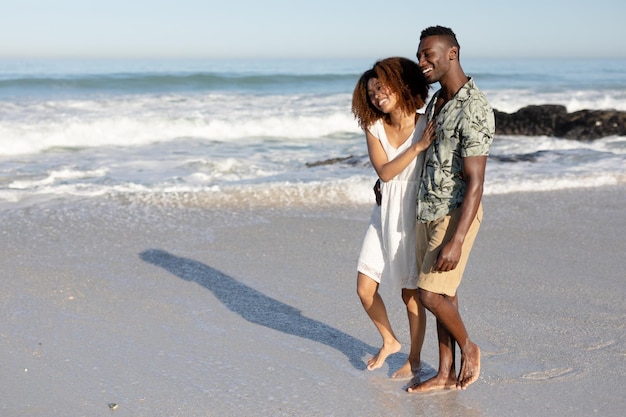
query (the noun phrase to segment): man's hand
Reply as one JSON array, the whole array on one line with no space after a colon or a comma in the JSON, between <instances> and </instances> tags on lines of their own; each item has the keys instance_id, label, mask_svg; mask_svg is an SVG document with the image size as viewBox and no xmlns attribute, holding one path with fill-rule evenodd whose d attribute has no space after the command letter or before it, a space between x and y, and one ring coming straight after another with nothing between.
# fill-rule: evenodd
<instances>
[{"instance_id":1,"label":"man's hand","mask_svg":"<svg viewBox=\"0 0 626 417\"><path fill-rule=\"evenodd\" d=\"M462 251L462 244L453 240L446 243L442 248L438 255L437 260L434 267L434 271L439 272L445 272L450 271L455 269L459 262L461 257Z\"/></svg>"}]
</instances>

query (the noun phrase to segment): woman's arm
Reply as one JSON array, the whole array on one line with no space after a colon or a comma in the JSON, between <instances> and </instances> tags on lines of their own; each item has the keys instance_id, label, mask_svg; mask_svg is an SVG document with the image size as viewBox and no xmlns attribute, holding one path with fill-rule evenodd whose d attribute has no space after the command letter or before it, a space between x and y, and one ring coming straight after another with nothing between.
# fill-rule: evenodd
<instances>
[{"instance_id":1,"label":"woman's arm","mask_svg":"<svg viewBox=\"0 0 626 417\"><path fill-rule=\"evenodd\" d=\"M385 182L389 181L401 172L416 158L418 154L425 150L431 144L434 139L434 122L429 122L423 132L420 140L413 144L402 153L392 160L389 161L380 140L366 130L366 136L368 149L370 160L376 172L381 180Z\"/></svg>"}]
</instances>

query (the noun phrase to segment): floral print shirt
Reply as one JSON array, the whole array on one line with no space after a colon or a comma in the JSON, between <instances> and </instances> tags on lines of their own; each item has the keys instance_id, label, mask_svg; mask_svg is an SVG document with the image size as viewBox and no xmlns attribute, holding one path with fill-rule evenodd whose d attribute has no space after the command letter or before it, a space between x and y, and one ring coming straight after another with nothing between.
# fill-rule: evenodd
<instances>
[{"instance_id":1,"label":"floral print shirt","mask_svg":"<svg viewBox=\"0 0 626 417\"><path fill-rule=\"evenodd\" d=\"M417 220L423 223L439 219L461 205L466 191L466 184L463 178L463 157L487 156L495 134L495 123L493 111L485 96L476 86L471 77L467 82L456 94L453 98L444 104L438 115L434 115L435 104L441 91L437 91L425 110L429 120L436 119L436 137L433 143L426 151L424 168L417 198Z\"/></svg>"}]
</instances>

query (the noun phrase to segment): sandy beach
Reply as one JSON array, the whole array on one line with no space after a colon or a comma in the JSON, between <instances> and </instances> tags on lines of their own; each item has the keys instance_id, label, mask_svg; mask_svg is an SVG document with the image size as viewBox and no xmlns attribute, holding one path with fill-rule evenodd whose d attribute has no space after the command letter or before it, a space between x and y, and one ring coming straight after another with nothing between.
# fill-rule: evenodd
<instances>
[{"instance_id":1,"label":"sandy beach","mask_svg":"<svg viewBox=\"0 0 626 417\"><path fill-rule=\"evenodd\" d=\"M532 416L621 416L626 406L626 286L624 266L626 247L626 190L625 186L551 192L496 195L484 197L485 218L459 293L461 312L471 337L483 351L481 378L466 390L430 394L409 394L403 391L410 381L389 380L391 373L405 361L408 350L408 328L400 297L381 288L397 334L406 345L381 370L367 371L364 363L381 345L355 294L355 265L370 207L223 209L142 205L104 199L59 202L3 210L0 246L0 308L2 319L0 330L0 416L149 416ZM437 367L435 323L429 314L423 356L425 377Z\"/></svg>"}]
</instances>

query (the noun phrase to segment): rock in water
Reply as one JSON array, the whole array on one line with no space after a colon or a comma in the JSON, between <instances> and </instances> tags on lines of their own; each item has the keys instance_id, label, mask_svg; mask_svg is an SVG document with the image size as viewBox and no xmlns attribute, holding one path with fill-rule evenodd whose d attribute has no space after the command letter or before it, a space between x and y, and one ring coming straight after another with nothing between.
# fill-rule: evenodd
<instances>
[{"instance_id":1,"label":"rock in water","mask_svg":"<svg viewBox=\"0 0 626 417\"><path fill-rule=\"evenodd\" d=\"M514 113L508 114L494 109L496 124L496 133L503 135L546 136L551 136L569 139L586 140L591 140L614 135L626 136L626 112L611 110L585 110L569 113L563 105L536 105L524 107Z\"/></svg>"}]
</instances>

